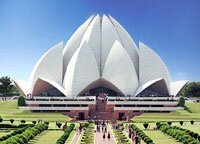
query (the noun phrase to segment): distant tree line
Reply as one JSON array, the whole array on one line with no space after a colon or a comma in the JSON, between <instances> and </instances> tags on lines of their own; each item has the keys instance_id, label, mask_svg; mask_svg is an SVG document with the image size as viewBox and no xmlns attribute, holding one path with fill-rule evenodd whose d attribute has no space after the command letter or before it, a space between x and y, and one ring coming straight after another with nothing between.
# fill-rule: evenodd
<instances>
[{"instance_id":1,"label":"distant tree line","mask_svg":"<svg viewBox=\"0 0 200 144\"><path fill-rule=\"evenodd\" d=\"M1 97L14 96L19 95L19 92L15 85L12 81L10 77L6 76L2 76L4 77L0 77L0 95Z\"/></svg>"},{"instance_id":2,"label":"distant tree line","mask_svg":"<svg viewBox=\"0 0 200 144\"><path fill-rule=\"evenodd\" d=\"M183 96L192 97L200 97L200 82L190 82L192 83L188 83L181 92L182 97Z\"/></svg>"}]
</instances>

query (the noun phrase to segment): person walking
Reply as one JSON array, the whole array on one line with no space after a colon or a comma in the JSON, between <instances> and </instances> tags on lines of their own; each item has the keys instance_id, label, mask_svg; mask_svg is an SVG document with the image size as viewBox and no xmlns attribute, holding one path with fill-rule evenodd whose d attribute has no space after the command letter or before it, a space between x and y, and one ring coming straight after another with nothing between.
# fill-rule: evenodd
<instances>
[{"instance_id":1,"label":"person walking","mask_svg":"<svg viewBox=\"0 0 200 144\"><path fill-rule=\"evenodd\" d=\"M137 134L135 137L135 144L139 144L139 138Z\"/></svg>"},{"instance_id":2,"label":"person walking","mask_svg":"<svg viewBox=\"0 0 200 144\"><path fill-rule=\"evenodd\" d=\"M104 126L102 124L102 132L104 132Z\"/></svg>"},{"instance_id":3,"label":"person walking","mask_svg":"<svg viewBox=\"0 0 200 144\"><path fill-rule=\"evenodd\" d=\"M103 141L105 141L105 137L106 137L104 132L103 137Z\"/></svg>"},{"instance_id":4,"label":"person walking","mask_svg":"<svg viewBox=\"0 0 200 144\"><path fill-rule=\"evenodd\" d=\"M104 129L105 133L107 133L107 127L106 125Z\"/></svg>"},{"instance_id":5,"label":"person walking","mask_svg":"<svg viewBox=\"0 0 200 144\"><path fill-rule=\"evenodd\" d=\"M110 142L111 135L110 137L110 133L109 131L107 137Z\"/></svg>"}]
</instances>

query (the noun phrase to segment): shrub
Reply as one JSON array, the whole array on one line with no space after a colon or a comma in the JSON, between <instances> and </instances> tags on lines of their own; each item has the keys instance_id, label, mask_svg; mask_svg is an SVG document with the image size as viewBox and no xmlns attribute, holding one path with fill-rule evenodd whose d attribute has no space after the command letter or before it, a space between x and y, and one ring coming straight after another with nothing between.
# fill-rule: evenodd
<instances>
[{"instance_id":1,"label":"shrub","mask_svg":"<svg viewBox=\"0 0 200 144\"><path fill-rule=\"evenodd\" d=\"M4 141L8 139L9 139L9 138L22 133L27 129L33 126L33 125L28 124L26 125L27 124L22 124L18 126L13 125L9 124L1 124L1 127L0 128L21 128L16 130L15 130L11 133L7 135L3 136L0 138L0 142Z\"/></svg>"},{"instance_id":2,"label":"shrub","mask_svg":"<svg viewBox=\"0 0 200 144\"><path fill-rule=\"evenodd\" d=\"M170 126L172 125L172 122L170 121L166 123Z\"/></svg>"},{"instance_id":3,"label":"shrub","mask_svg":"<svg viewBox=\"0 0 200 144\"><path fill-rule=\"evenodd\" d=\"M61 128L62 124L60 123L56 123L57 127L60 128Z\"/></svg>"},{"instance_id":4,"label":"shrub","mask_svg":"<svg viewBox=\"0 0 200 144\"><path fill-rule=\"evenodd\" d=\"M70 126L68 126L65 130L63 135L57 140L56 144L64 144L67 139L74 128L75 126L75 124L70 124Z\"/></svg>"},{"instance_id":5,"label":"shrub","mask_svg":"<svg viewBox=\"0 0 200 144\"><path fill-rule=\"evenodd\" d=\"M89 125L89 123L85 123L84 126L87 128Z\"/></svg>"},{"instance_id":6,"label":"shrub","mask_svg":"<svg viewBox=\"0 0 200 144\"><path fill-rule=\"evenodd\" d=\"M167 134L172 137L181 142L184 144L190 144L188 143L192 144L190 143L194 144L198 144L198 143L197 139L199 135L198 134L186 129L176 126L174 126L172 127L166 124L160 124L159 128L162 132Z\"/></svg>"},{"instance_id":7,"label":"shrub","mask_svg":"<svg viewBox=\"0 0 200 144\"><path fill-rule=\"evenodd\" d=\"M0 116L0 122L3 122L3 120Z\"/></svg>"},{"instance_id":8,"label":"shrub","mask_svg":"<svg viewBox=\"0 0 200 144\"><path fill-rule=\"evenodd\" d=\"M23 124L27 122L24 120L19 121Z\"/></svg>"},{"instance_id":9,"label":"shrub","mask_svg":"<svg viewBox=\"0 0 200 144\"><path fill-rule=\"evenodd\" d=\"M179 99L178 106L183 107L185 107L185 101L184 97L181 96Z\"/></svg>"},{"instance_id":10,"label":"shrub","mask_svg":"<svg viewBox=\"0 0 200 144\"><path fill-rule=\"evenodd\" d=\"M183 121L180 121L180 125L182 126L183 125Z\"/></svg>"},{"instance_id":11,"label":"shrub","mask_svg":"<svg viewBox=\"0 0 200 144\"><path fill-rule=\"evenodd\" d=\"M32 127L28 127L20 129L20 131L14 135L13 135L5 140L4 138L3 142L0 143L3 144L20 144L29 143L27 142L35 137L35 136L43 131L48 129L48 126L45 124L40 124L36 125Z\"/></svg>"},{"instance_id":12,"label":"shrub","mask_svg":"<svg viewBox=\"0 0 200 144\"><path fill-rule=\"evenodd\" d=\"M144 123L143 125L145 129L147 129L149 125L148 123Z\"/></svg>"},{"instance_id":13,"label":"shrub","mask_svg":"<svg viewBox=\"0 0 200 144\"><path fill-rule=\"evenodd\" d=\"M196 140L197 139L199 135L198 133L194 133L193 136Z\"/></svg>"},{"instance_id":14,"label":"shrub","mask_svg":"<svg viewBox=\"0 0 200 144\"><path fill-rule=\"evenodd\" d=\"M81 143L88 144L93 144L94 142L94 124L92 123L87 123L90 124L86 127L88 128L85 128L84 132L83 130L83 137L81 139Z\"/></svg>"},{"instance_id":15,"label":"shrub","mask_svg":"<svg viewBox=\"0 0 200 144\"><path fill-rule=\"evenodd\" d=\"M14 119L10 119L10 123L14 124L12 123L14 123Z\"/></svg>"},{"instance_id":16,"label":"shrub","mask_svg":"<svg viewBox=\"0 0 200 144\"><path fill-rule=\"evenodd\" d=\"M47 125L49 125L49 122L43 122Z\"/></svg>"},{"instance_id":17,"label":"shrub","mask_svg":"<svg viewBox=\"0 0 200 144\"><path fill-rule=\"evenodd\" d=\"M194 124L194 120L192 120L189 122L193 125Z\"/></svg>"},{"instance_id":18,"label":"shrub","mask_svg":"<svg viewBox=\"0 0 200 144\"><path fill-rule=\"evenodd\" d=\"M197 139L200 141L200 135L198 135Z\"/></svg>"},{"instance_id":19,"label":"shrub","mask_svg":"<svg viewBox=\"0 0 200 144\"><path fill-rule=\"evenodd\" d=\"M36 121L32 121L32 124L36 125L34 124L38 123Z\"/></svg>"},{"instance_id":20,"label":"shrub","mask_svg":"<svg viewBox=\"0 0 200 144\"><path fill-rule=\"evenodd\" d=\"M145 143L150 144L154 144L153 140L146 135L143 131L136 126L137 125L132 124L131 127L135 132L136 130L136 133L140 136L138 137L142 137L141 138ZM159 125L161 124L157 123L157 127L159 127Z\"/></svg>"},{"instance_id":21,"label":"shrub","mask_svg":"<svg viewBox=\"0 0 200 144\"><path fill-rule=\"evenodd\" d=\"M26 106L25 98L22 96L21 95L18 99L18 106Z\"/></svg>"},{"instance_id":22,"label":"shrub","mask_svg":"<svg viewBox=\"0 0 200 144\"><path fill-rule=\"evenodd\" d=\"M159 130L159 127L161 123L160 122L156 122L156 125Z\"/></svg>"}]
</instances>

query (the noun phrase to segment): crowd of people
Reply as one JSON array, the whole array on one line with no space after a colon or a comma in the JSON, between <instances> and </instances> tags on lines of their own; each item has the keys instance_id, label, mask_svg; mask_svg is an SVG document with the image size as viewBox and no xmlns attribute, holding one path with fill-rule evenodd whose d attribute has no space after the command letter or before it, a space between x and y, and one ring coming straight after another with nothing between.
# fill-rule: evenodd
<instances>
[{"instance_id":1,"label":"crowd of people","mask_svg":"<svg viewBox=\"0 0 200 144\"><path fill-rule=\"evenodd\" d=\"M111 136L111 135L109 131L108 130L108 121L103 121L105 120L100 121L102 120L97 120L96 122L95 120L96 130L94 131L98 132L102 132L103 134L103 139L105 142L106 137L110 142Z\"/></svg>"}]
</instances>

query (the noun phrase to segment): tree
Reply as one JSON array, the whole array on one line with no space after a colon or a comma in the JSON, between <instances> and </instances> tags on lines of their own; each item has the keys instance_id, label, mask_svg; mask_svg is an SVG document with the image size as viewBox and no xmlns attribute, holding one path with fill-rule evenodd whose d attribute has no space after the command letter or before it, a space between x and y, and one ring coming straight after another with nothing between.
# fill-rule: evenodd
<instances>
[{"instance_id":1,"label":"tree","mask_svg":"<svg viewBox=\"0 0 200 144\"><path fill-rule=\"evenodd\" d=\"M200 95L200 82L192 82L188 84L183 88L182 92L181 90L181 95L185 96L189 97L187 96L192 97L199 97Z\"/></svg>"},{"instance_id":2,"label":"tree","mask_svg":"<svg viewBox=\"0 0 200 144\"><path fill-rule=\"evenodd\" d=\"M49 122L45 121L47 122L43 122L47 125L49 125Z\"/></svg>"},{"instance_id":3,"label":"tree","mask_svg":"<svg viewBox=\"0 0 200 144\"><path fill-rule=\"evenodd\" d=\"M148 123L144 123L143 125L145 129L147 129L149 125Z\"/></svg>"},{"instance_id":4,"label":"tree","mask_svg":"<svg viewBox=\"0 0 200 144\"><path fill-rule=\"evenodd\" d=\"M24 120L19 121L23 124L25 124L27 122Z\"/></svg>"},{"instance_id":5,"label":"tree","mask_svg":"<svg viewBox=\"0 0 200 144\"><path fill-rule=\"evenodd\" d=\"M10 121L13 125L14 122L14 119L10 119Z\"/></svg>"},{"instance_id":6,"label":"tree","mask_svg":"<svg viewBox=\"0 0 200 144\"><path fill-rule=\"evenodd\" d=\"M6 97L7 95L8 97L8 94L12 93L13 89L13 87L14 87L10 78L11 77L5 76L6 77L1 77L0 80L0 93L4 94L2 95Z\"/></svg>"},{"instance_id":7,"label":"tree","mask_svg":"<svg viewBox=\"0 0 200 144\"><path fill-rule=\"evenodd\" d=\"M166 123L170 126L173 124L171 123L173 122L169 121Z\"/></svg>"},{"instance_id":8,"label":"tree","mask_svg":"<svg viewBox=\"0 0 200 144\"><path fill-rule=\"evenodd\" d=\"M18 106L26 106L25 98L22 96L21 95L18 99Z\"/></svg>"},{"instance_id":9,"label":"tree","mask_svg":"<svg viewBox=\"0 0 200 144\"><path fill-rule=\"evenodd\" d=\"M32 121L33 124L36 124L36 121Z\"/></svg>"},{"instance_id":10,"label":"tree","mask_svg":"<svg viewBox=\"0 0 200 144\"><path fill-rule=\"evenodd\" d=\"M180 121L180 125L182 126L183 125L183 121Z\"/></svg>"},{"instance_id":11,"label":"tree","mask_svg":"<svg viewBox=\"0 0 200 144\"><path fill-rule=\"evenodd\" d=\"M62 124L60 123L57 123L55 124L59 127L57 128L61 128Z\"/></svg>"},{"instance_id":12,"label":"tree","mask_svg":"<svg viewBox=\"0 0 200 144\"><path fill-rule=\"evenodd\" d=\"M178 106L183 107L185 107L185 101L184 97L181 96L179 99Z\"/></svg>"},{"instance_id":13,"label":"tree","mask_svg":"<svg viewBox=\"0 0 200 144\"><path fill-rule=\"evenodd\" d=\"M192 120L189 122L193 125L194 124L194 120Z\"/></svg>"}]
</instances>

